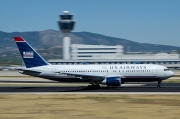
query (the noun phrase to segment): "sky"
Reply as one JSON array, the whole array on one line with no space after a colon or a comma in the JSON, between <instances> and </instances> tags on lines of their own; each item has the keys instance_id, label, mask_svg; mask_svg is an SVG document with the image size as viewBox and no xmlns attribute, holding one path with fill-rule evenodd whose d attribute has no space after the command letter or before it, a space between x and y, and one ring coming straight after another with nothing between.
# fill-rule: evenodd
<instances>
[{"instance_id":1,"label":"sky","mask_svg":"<svg viewBox=\"0 0 180 119\"><path fill-rule=\"evenodd\" d=\"M114 37L118 38L122 38L142 43L147 43L167 45L177 46L180 47L180 0L0 0L0 31L9 32L41 31L50 29L59 30L57 23L60 14L63 14L63 11L67 10L71 13L75 15L74 19L76 22L73 32L80 32L85 31Z\"/></svg>"}]
</instances>

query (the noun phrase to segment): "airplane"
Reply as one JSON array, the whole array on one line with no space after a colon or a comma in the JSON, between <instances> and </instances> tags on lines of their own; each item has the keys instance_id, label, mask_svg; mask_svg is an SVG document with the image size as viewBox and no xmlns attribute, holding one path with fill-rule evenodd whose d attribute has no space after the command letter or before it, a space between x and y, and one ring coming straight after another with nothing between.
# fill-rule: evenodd
<instances>
[{"instance_id":1,"label":"airplane","mask_svg":"<svg viewBox=\"0 0 180 119\"><path fill-rule=\"evenodd\" d=\"M146 82L157 81L157 88L161 87L162 80L168 79L174 75L175 74L166 67L161 65L149 64L102 64L96 65L98 64L74 65L53 65L44 60L25 40L21 37L17 36L18 37L14 37L16 43L26 67L22 68L18 68L19 73L32 76L37 77L43 78L60 82L73 82L71 83L80 82L89 82L89 83L88 87L99 88L101 83L102 84L112 87L114 86L116 87L120 87L122 83L129 82Z\"/></svg>"}]
</instances>

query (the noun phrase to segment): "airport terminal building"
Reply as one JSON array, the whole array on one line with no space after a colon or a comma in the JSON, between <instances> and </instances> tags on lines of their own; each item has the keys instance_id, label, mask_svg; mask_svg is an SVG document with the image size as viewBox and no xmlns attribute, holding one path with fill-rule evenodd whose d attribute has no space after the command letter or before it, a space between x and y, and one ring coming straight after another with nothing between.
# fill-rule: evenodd
<instances>
[{"instance_id":1,"label":"airport terminal building","mask_svg":"<svg viewBox=\"0 0 180 119\"><path fill-rule=\"evenodd\" d=\"M129 52L125 54L124 55L124 50L123 46L119 45L114 46L98 45L93 45L75 44L71 44L71 51L70 49L71 59L69 60L57 59L53 59L49 60L49 63L54 64L59 64L63 65L72 64L160 64L166 66L170 68L174 68L179 69L180 67L180 58L179 54L175 53L170 53L172 54L166 53L160 53L154 54L148 53L150 54L144 54L140 52Z\"/></svg>"},{"instance_id":2,"label":"airport terminal building","mask_svg":"<svg viewBox=\"0 0 180 119\"><path fill-rule=\"evenodd\" d=\"M126 54L124 54L123 46L119 45L114 46L98 45L86 45L76 44L72 44L71 47L71 59L74 60L109 60L124 60L128 59L133 60L140 60L157 59L179 59L179 54L171 53L173 54L164 53L150 54L152 53L146 54L148 53L144 54L140 52L129 52Z\"/></svg>"},{"instance_id":3,"label":"airport terminal building","mask_svg":"<svg viewBox=\"0 0 180 119\"><path fill-rule=\"evenodd\" d=\"M100 59L98 60L105 59L116 59L122 55L123 55L123 46L119 45L114 46L98 45L88 45L76 44L72 44L71 47L71 59L76 60L95 60Z\"/></svg>"}]
</instances>

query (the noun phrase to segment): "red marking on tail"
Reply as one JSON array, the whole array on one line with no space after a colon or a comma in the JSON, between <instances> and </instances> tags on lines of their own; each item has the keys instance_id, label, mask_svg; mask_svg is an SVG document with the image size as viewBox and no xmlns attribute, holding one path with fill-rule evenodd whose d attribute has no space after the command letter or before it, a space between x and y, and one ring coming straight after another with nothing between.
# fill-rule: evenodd
<instances>
[{"instance_id":1,"label":"red marking on tail","mask_svg":"<svg viewBox=\"0 0 180 119\"><path fill-rule=\"evenodd\" d=\"M18 37L14 37L15 41L18 42L25 42L23 38L21 37L20 37L16 36Z\"/></svg>"}]
</instances>

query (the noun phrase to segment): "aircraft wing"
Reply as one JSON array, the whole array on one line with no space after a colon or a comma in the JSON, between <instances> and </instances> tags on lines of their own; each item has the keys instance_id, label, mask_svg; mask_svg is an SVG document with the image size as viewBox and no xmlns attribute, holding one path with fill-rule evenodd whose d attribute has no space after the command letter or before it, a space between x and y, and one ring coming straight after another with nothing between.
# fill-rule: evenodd
<instances>
[{"instance_id":1,"label":"aircraft wing","mask_svg":"<svg viewBox=\"0 0 180 119\"><path fill-rule=\"evenodd\" d=\"M101 75L97 75L87 74L80 74L76 73L62 72L55 72L58 73L64 74L68 75L80 78L85 79L98 80L99 81L104 80L105 76Z\"/></svg>"}]
</instances>

